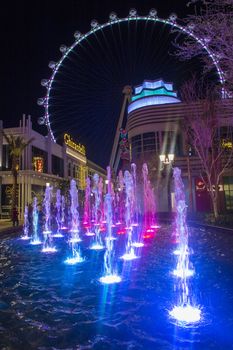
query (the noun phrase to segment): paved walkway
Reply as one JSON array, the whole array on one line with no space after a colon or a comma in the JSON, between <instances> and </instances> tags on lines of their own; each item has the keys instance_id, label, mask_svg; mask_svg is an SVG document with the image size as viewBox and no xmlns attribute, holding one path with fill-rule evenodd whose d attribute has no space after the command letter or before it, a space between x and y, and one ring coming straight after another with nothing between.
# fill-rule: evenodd
<instances>
[{"instance_id":1,"label":"paved walkway","mask_svg":"<svg viewBox=\"0 0 233 350\"><path fill-rule=\"evenodd\" d=\"M7 234L19 232L22 230L22 222L21 224L20 222L18 227L13 227L12 225L12 221L8 219L0 219L0 236L1 238L1 234Z\"/></svg>"}]
</instances>

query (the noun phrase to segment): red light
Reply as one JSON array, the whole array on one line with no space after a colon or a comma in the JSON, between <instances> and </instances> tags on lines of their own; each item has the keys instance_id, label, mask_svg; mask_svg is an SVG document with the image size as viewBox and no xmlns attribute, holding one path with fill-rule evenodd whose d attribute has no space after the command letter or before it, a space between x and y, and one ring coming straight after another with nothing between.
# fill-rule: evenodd
<instances>
[{"instance_id":1,"label":"red light","mask_svg":"<svg viewBox=\"0 0 233 350\"><path fill-rule=\"evenodd\" d=\"M120 230L118 230L117 233L118 235L122 235L126 233L126 230L124 229Z\"/></svg>"}]
</instances>

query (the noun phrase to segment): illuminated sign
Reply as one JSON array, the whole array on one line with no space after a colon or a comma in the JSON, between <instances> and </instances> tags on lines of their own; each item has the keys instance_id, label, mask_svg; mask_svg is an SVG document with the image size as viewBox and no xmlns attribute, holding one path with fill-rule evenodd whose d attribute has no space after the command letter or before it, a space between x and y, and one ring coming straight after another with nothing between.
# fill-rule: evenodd
<instances>
[{"instance_id":1,"label":"illuminated sign","mask_svg":"<svg viewBox=\"0 0 233 350\"><path fill-rule=\"evenodd\" d=\"M86 155L86 150L84 145L78 144L73 141L70 135L66 133L65 135L64 133L64 141L66 145L78 152L84 155Z\"/></svg>"},{"instance_id":2,"label":"illuminated sign","mask_svg":"<svg viewBox=\"0 0 233 350\"><path fill-rule=\"evenodd\" d=\"M221 144L223 148L232 149L232 141L226 140L228 139L223 139Z\"/></svg>"}]
</instances>

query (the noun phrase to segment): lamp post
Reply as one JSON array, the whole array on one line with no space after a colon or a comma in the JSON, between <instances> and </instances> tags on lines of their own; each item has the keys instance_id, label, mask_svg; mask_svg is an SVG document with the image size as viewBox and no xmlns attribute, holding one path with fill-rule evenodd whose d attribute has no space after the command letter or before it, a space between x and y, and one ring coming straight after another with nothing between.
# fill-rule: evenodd
<instances>
[{"instance_id":1,"label":"lamp post","mask_svg":"<svg viewBox=\"0 0 233 350\"><path fill-rule=\"evenodd\" d=\"M165 165L166 167L170 165L166 174L167 176L167 197L168 205L168 209L170 212L172 208L171 203L170 183L170 178L169 178L171 167L172 169L172 164L174 161L174 156L176 156L172 153L168 153L170 154L160 154L159 157L161 164L162 162L162 168L160 169L161 171L164 169Z\"/></svg>"}]
</instances>

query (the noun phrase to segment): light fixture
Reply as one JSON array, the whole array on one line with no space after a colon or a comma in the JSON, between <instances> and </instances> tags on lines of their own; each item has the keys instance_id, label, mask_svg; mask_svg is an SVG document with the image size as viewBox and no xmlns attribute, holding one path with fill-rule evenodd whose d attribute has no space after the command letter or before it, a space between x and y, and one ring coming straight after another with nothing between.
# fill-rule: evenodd
<instances>
[{"instance_id":1,"label":"light fixture","mask_svg":"<svg viewBox=\"0 0 233 350\"><path fill-rule=\"evenodd\" d=\"M163 154L159 155L160 161L164 164L171 164L174 160L174 154L171 154L171 153L167 155Z\"/></svg>"}]
</instances>

